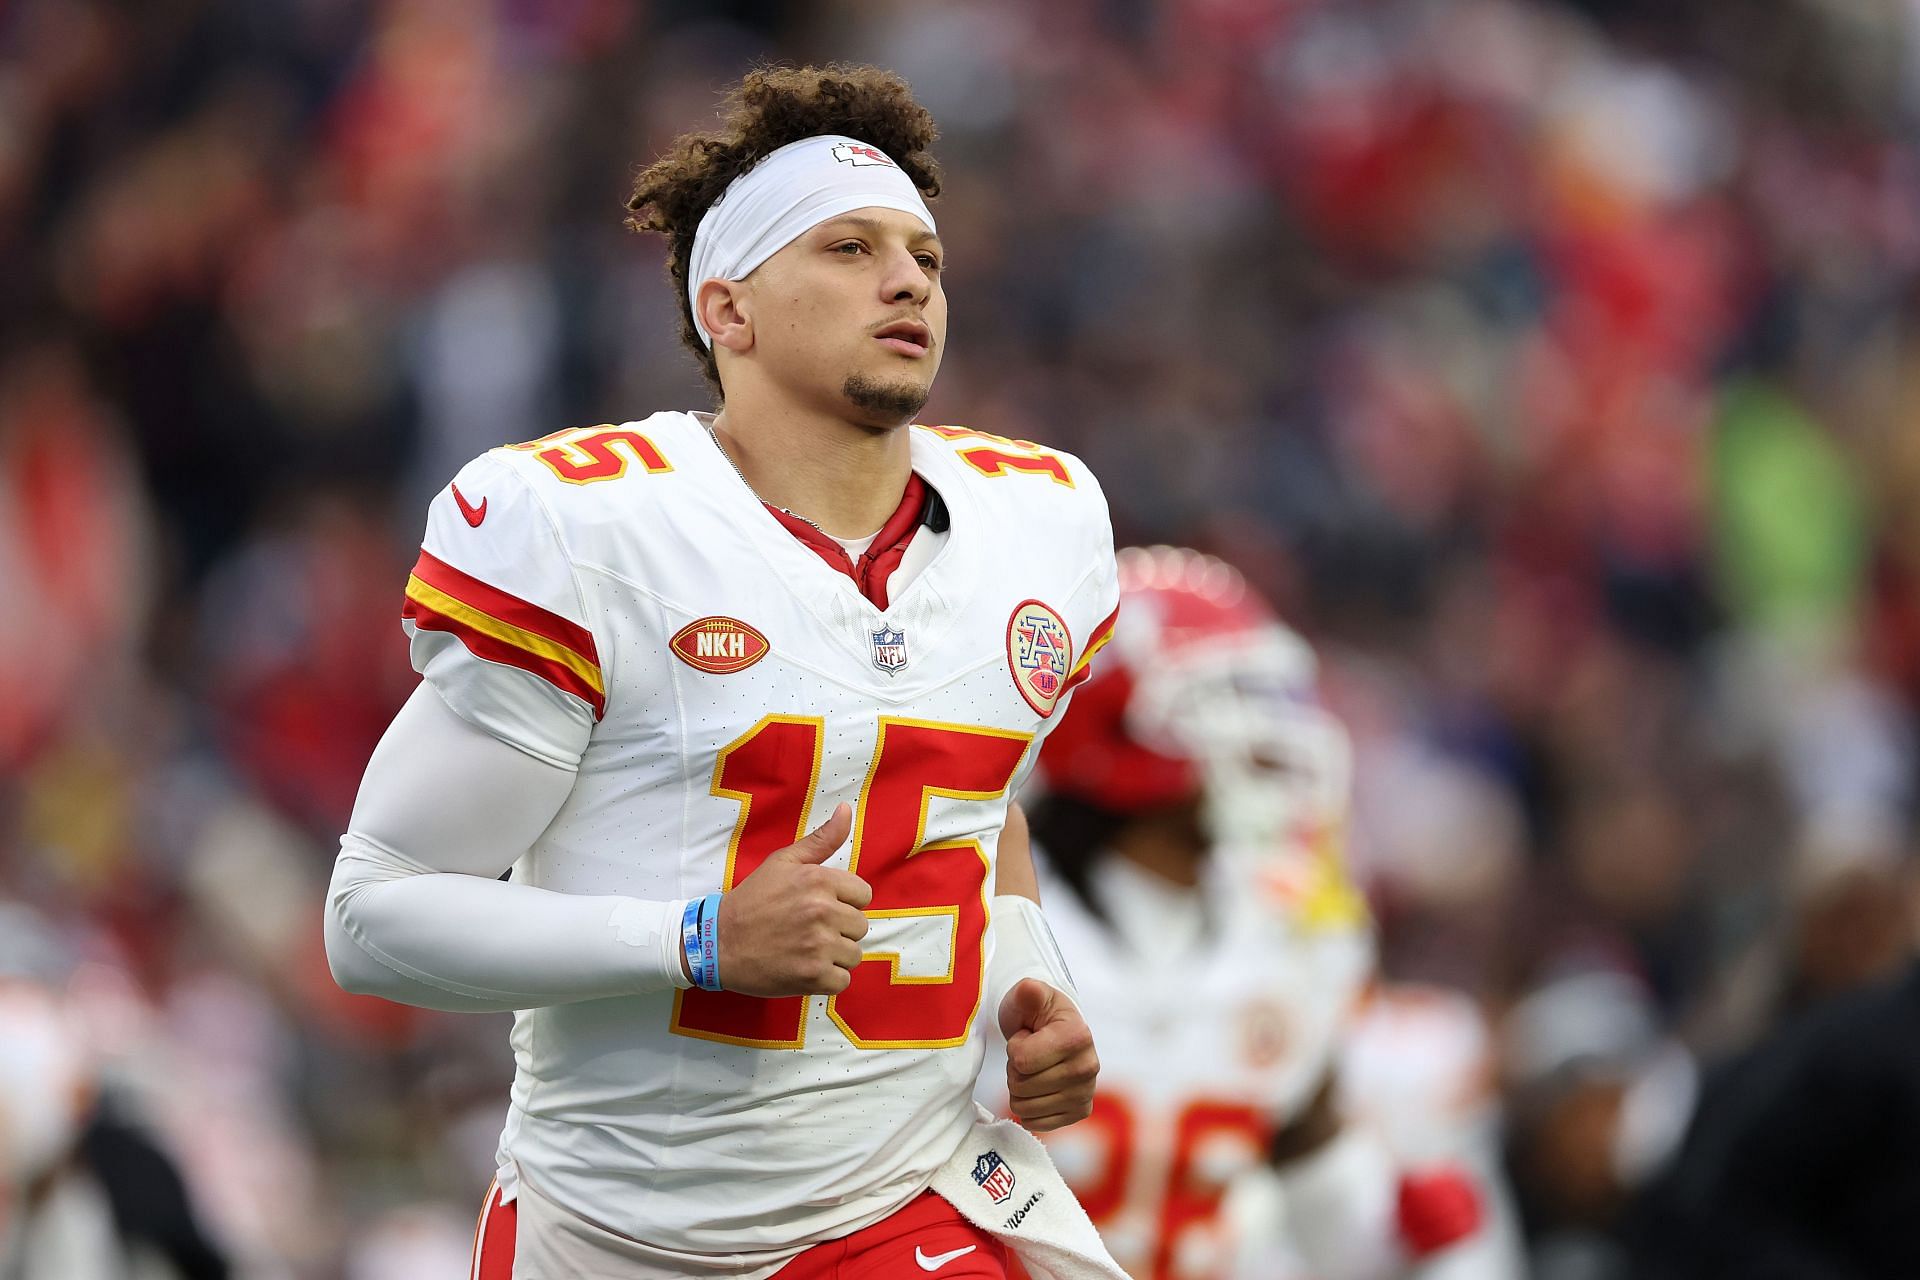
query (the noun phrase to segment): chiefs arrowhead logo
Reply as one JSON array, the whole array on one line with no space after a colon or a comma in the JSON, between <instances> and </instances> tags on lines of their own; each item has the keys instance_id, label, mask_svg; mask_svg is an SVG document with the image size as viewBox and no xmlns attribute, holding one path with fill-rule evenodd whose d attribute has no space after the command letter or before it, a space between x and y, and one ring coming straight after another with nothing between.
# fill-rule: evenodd
<instances>
[{"instance_id":1,"label":"chiefs arrowhead logo","mask_svg":"<svg viewBox=\"0 0 1920 1280\"><path fill-rule=\"evenodd\" d=\"M858 167L884 166L897 168L893 161L883 152L869 145L841 143L831 148L831 153L838 162Z\"/></svg>"},{"instance_id":2,"label":"chiefs arrowhead logo","mask_svg":"<svg viewBox=\"0 0 1920 1280\"><path fill-rule=\"evenodd\" d=\"M709 616L690 623L671 637L670 648L679 658L696 669L713 674L729 674L743 670L755 664L769 652L770 646L765 637L753 627L736 619L722 616Z\"/></svg>"},{"instance_id":3,"label":"chiefs arrowhead logo","mask_svg":"<svg viewBox=\"0 0 1920 1280\"><path fill-rule=\"evenodd\" d=\"M478 528L485 519L489 499L484 497L477 506L469 503L458 489L457 484L452 484L450 488L457 505L469 525Z\"/></svg>"}]
</instances>

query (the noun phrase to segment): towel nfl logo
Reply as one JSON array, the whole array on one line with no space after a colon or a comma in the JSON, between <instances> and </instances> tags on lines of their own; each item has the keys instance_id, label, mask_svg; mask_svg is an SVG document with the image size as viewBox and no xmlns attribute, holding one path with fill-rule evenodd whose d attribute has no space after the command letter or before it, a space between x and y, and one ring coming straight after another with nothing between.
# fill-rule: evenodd
<instances>
[{"instance_id":1,"label":"towel nfl logo","mask_svg":"<svg viewBox=\"0 0 1920 1280\"><path fill-rule=\"evenodd\" d=\"M879 630L870 633L873 644L873 662L877 668L891 675L904 668L908 660L904 634L901 630L884 626Z\"/></svg>"},{"instance_id":2,"label":"towel nfl logo","mask_svg":"<svg viewBox=\"0 0 1920 1280\"><path fill-rule=\"evenodd\" d=\"M973 1180L986 1191L995 1204L1002 1203L1011 1196L1015 1185L1015 1176L996 1151L991 1150L978 1158L972 1172Z\"/></svg>"}]
</instances>

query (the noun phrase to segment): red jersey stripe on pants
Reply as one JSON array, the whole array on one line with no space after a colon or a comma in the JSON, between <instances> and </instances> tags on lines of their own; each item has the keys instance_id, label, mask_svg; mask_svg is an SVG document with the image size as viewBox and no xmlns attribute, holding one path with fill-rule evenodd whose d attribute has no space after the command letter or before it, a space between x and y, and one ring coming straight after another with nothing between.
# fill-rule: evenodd
<instances>
[{"instance_id":1,"label":"red jersey stripe on pants","mask_svg":"<svg viewBox=\"0 0 1920 1280\"><path fill-rule=\"evenodd\" d=\"M503 1202L497 1180L489 1185L476 1229L470 1280L511 1280L517 1222L517 1205L512 1202Z\"/></svg>"},{"instance_id":2,"label":"red jersey stripe on pants","mask_svg":"<svg viewBox=\"0 0 1920 1280\"><path fill-rule=\"evenodd\" d=\"M927 1191L885 1219L849 1236L809 1248L776 1273L770 1280L894 1280L917 1275L932 1275L944 1280L1005 1280L1025 1273L1010 1269L1011 1260L1003 1243L966 1221L942 1198ZM515 1203L502 1203L497 1186L490 1186L477 1230L471 1280L511 1280L517 1215Z\"/></svg>"}]
</instances>

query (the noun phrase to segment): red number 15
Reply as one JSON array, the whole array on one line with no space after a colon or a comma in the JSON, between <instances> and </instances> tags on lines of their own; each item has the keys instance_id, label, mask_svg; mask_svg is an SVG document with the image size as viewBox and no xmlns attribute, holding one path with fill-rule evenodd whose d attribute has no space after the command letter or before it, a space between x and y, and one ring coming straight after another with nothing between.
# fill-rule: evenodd
<instances>
[{"instance_id":1,"label":"red number 15","mask_svg":"<svg viewBox=\"0 0 1920 1280\"><path fill-rule=\"evenodd\" d=\"M869 1049L953 1047L964 1043L981 999L988 857L977 840L925 843L929 803L935 798L990 801L1006 792L1032 738L1014 731L895 718L881 718L872 762L856 804L850 869L869 882L875 895L866 913L872 922L923 917L951 940L946 971L932 976L904 976L897 952L868 950L845 992L827 998L827 1014L854 1045ZM711 792L740 804L722 887L728 891L777 851L809 830L825 728L819 718L768 716L718 754ZM813 996L766 998L694 989L677 993L671 1028L677 1034L762 1048L802 1048Z\"/></svg>"}]
</instances>

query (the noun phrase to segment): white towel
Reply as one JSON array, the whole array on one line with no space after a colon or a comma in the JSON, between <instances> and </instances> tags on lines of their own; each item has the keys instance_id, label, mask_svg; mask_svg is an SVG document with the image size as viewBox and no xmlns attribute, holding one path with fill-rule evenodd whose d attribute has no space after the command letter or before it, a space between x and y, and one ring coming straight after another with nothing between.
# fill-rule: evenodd
<instances>
[{"instance_id":1,"label":"white towel","mask_svg":"<svg viewBox=\"0 0 1920 1280\"><path fill-rule=\"evenodd\" d=\"M952 1204L970 1222L1006 1243L1035 1280L1128 1280L1127 1274L1112 1258L1087 1215L1066 1185L1039 1140L1011 1120L996 1120L986 1110L976 1107L978 1120L953 1156L936 1172L930 1188Z\"/></svg>"}]
</instances>

